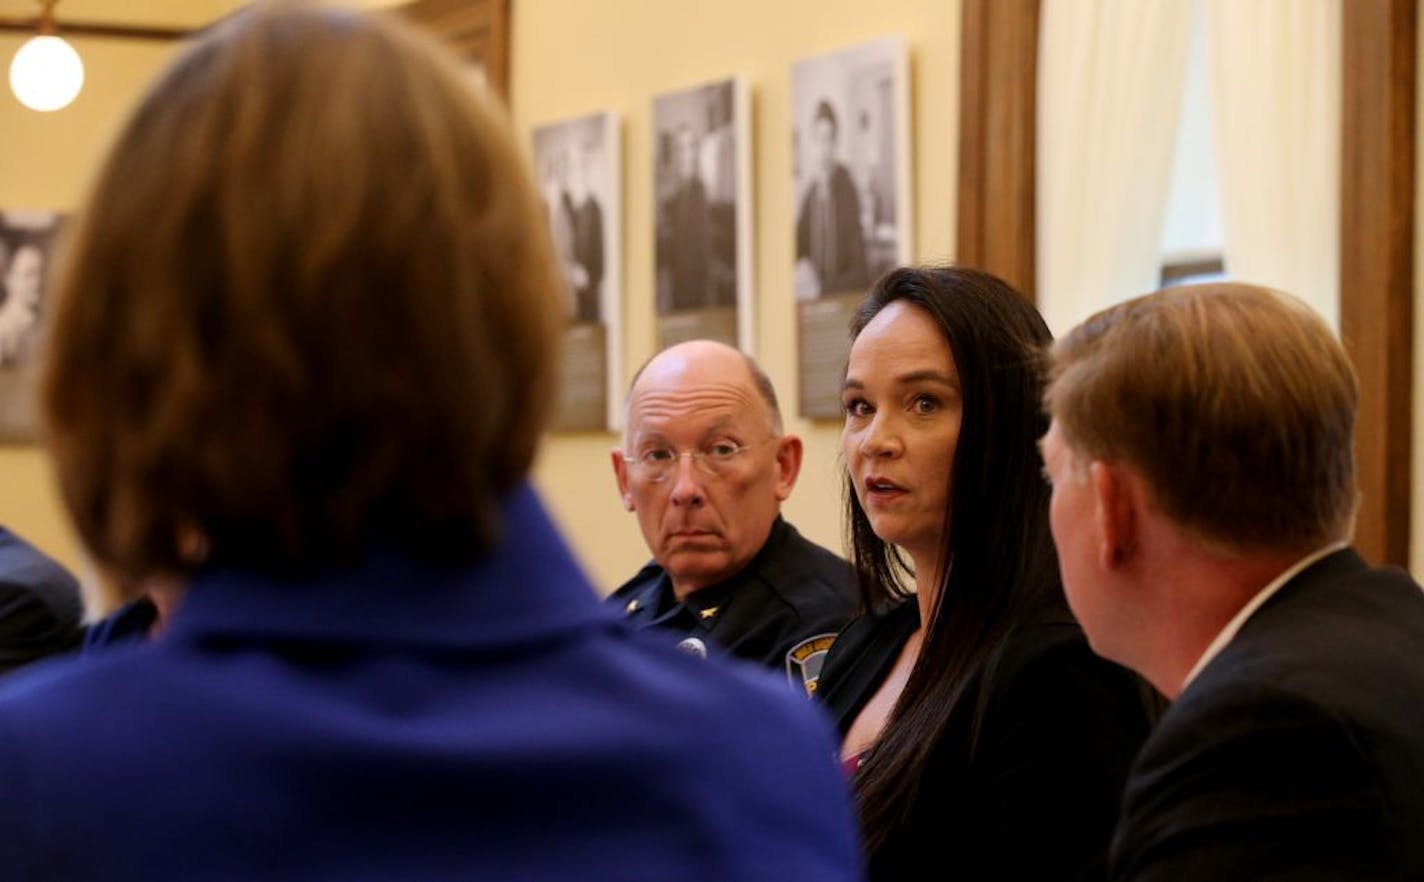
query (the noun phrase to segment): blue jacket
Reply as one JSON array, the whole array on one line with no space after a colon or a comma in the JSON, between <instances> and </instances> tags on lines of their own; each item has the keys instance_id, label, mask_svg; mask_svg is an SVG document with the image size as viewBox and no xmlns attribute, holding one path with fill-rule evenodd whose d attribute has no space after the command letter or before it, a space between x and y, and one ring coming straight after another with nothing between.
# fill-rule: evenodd
<instances>
[{"instance_id":1,"label":"blue jacket","mask_svg":"<svg viewBox=\"0 0 1424 882\"><path fill-rule=\"evenodd\" d=\"M158 640L93 656L44 664L0 688L0 876L7 879L520 880L836 880L859 878L853 824L829 726L812 708L757 671L699 661L631 631L602 608L532 493L522 488L506 507L506 542L478 565L458 571L431 570L396 555L377 556L358 570L293 583L230 570L195 577L182 608Z\"/></svg>"}]
</instances>

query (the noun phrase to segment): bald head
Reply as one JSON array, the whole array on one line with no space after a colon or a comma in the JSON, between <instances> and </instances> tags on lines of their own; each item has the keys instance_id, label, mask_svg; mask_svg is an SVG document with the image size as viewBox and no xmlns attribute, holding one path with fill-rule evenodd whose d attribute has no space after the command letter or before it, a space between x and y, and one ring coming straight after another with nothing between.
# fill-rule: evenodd
<instances>
[{"instance_id":1,"label":"bald head","mask_svg":"<svg viewBox=\"0 0 1424 882\"><path fill-rule=\"evenodd\" d=\"M726 344L709 340L692 340L670 346L653 356L634 375L627 398L627 414L629 419L625 420L625 438L640 398L647 392L689 389L704 385L741 386L750 403L756 401L763 407L769 430L776 434L782 433L782 420L775 390L769 378L753 358Z\"/></svg>"}]
</instances>

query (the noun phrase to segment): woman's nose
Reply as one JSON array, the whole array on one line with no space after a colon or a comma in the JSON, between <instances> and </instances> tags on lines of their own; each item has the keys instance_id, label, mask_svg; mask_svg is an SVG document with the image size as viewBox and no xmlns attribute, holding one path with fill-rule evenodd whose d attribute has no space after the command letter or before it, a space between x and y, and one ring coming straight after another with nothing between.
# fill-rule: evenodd
<instances>
[{"instance_id":1,"label":"woman's nose","mask_svg":"<svg viewBox=\"0 0 1424 882\"><path fill-rule=\"evenodd\" d=\"M903 445L898 430L882 411L873 418L862 437L860 448L862 455L876 457L896 456L903 451Z\"/></svg>"}]
</instances>

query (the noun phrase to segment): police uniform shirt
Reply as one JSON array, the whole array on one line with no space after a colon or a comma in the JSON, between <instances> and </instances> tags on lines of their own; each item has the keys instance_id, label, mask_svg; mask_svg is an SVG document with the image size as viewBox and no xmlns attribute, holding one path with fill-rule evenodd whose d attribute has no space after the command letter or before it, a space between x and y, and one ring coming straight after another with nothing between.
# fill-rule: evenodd
<instances>
[{"instance_id":1,"label":"police uniform shirt","mask_svg":"<svg viewBox=\"0 0 1424 882\"><path fill-rule=\"evenodd\" d=\"M804 538L795 528L778 516L762 548L742 571L722 582L694 592L679 603L667 573L652 561L606 599L609 604L622 611L635 628L662 628L681 640L681 647L695 654L729 654L784 671L797 687L813 693L822 662L836 634L858 610L859 602L854 571L844 559Z\"/></svg>"}]
</instances>

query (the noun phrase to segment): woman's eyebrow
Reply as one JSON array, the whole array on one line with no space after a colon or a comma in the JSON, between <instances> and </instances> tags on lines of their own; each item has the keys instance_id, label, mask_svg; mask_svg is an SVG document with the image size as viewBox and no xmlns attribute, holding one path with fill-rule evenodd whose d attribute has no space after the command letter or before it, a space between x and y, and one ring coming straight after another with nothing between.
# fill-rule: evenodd
<instances>
[{"instance_id":1,"label":"woman's eyebrow","mask_svg":"<svg viewBox=\"0 0 1424 882\"><path fill-rule=\"evenodd\" d=\"M932 369L908 372L896 378L896 382L902 385L925 381L934 382L957 388L959 384L957 376L948 374Z\"/></svg>"}]
</instances>

